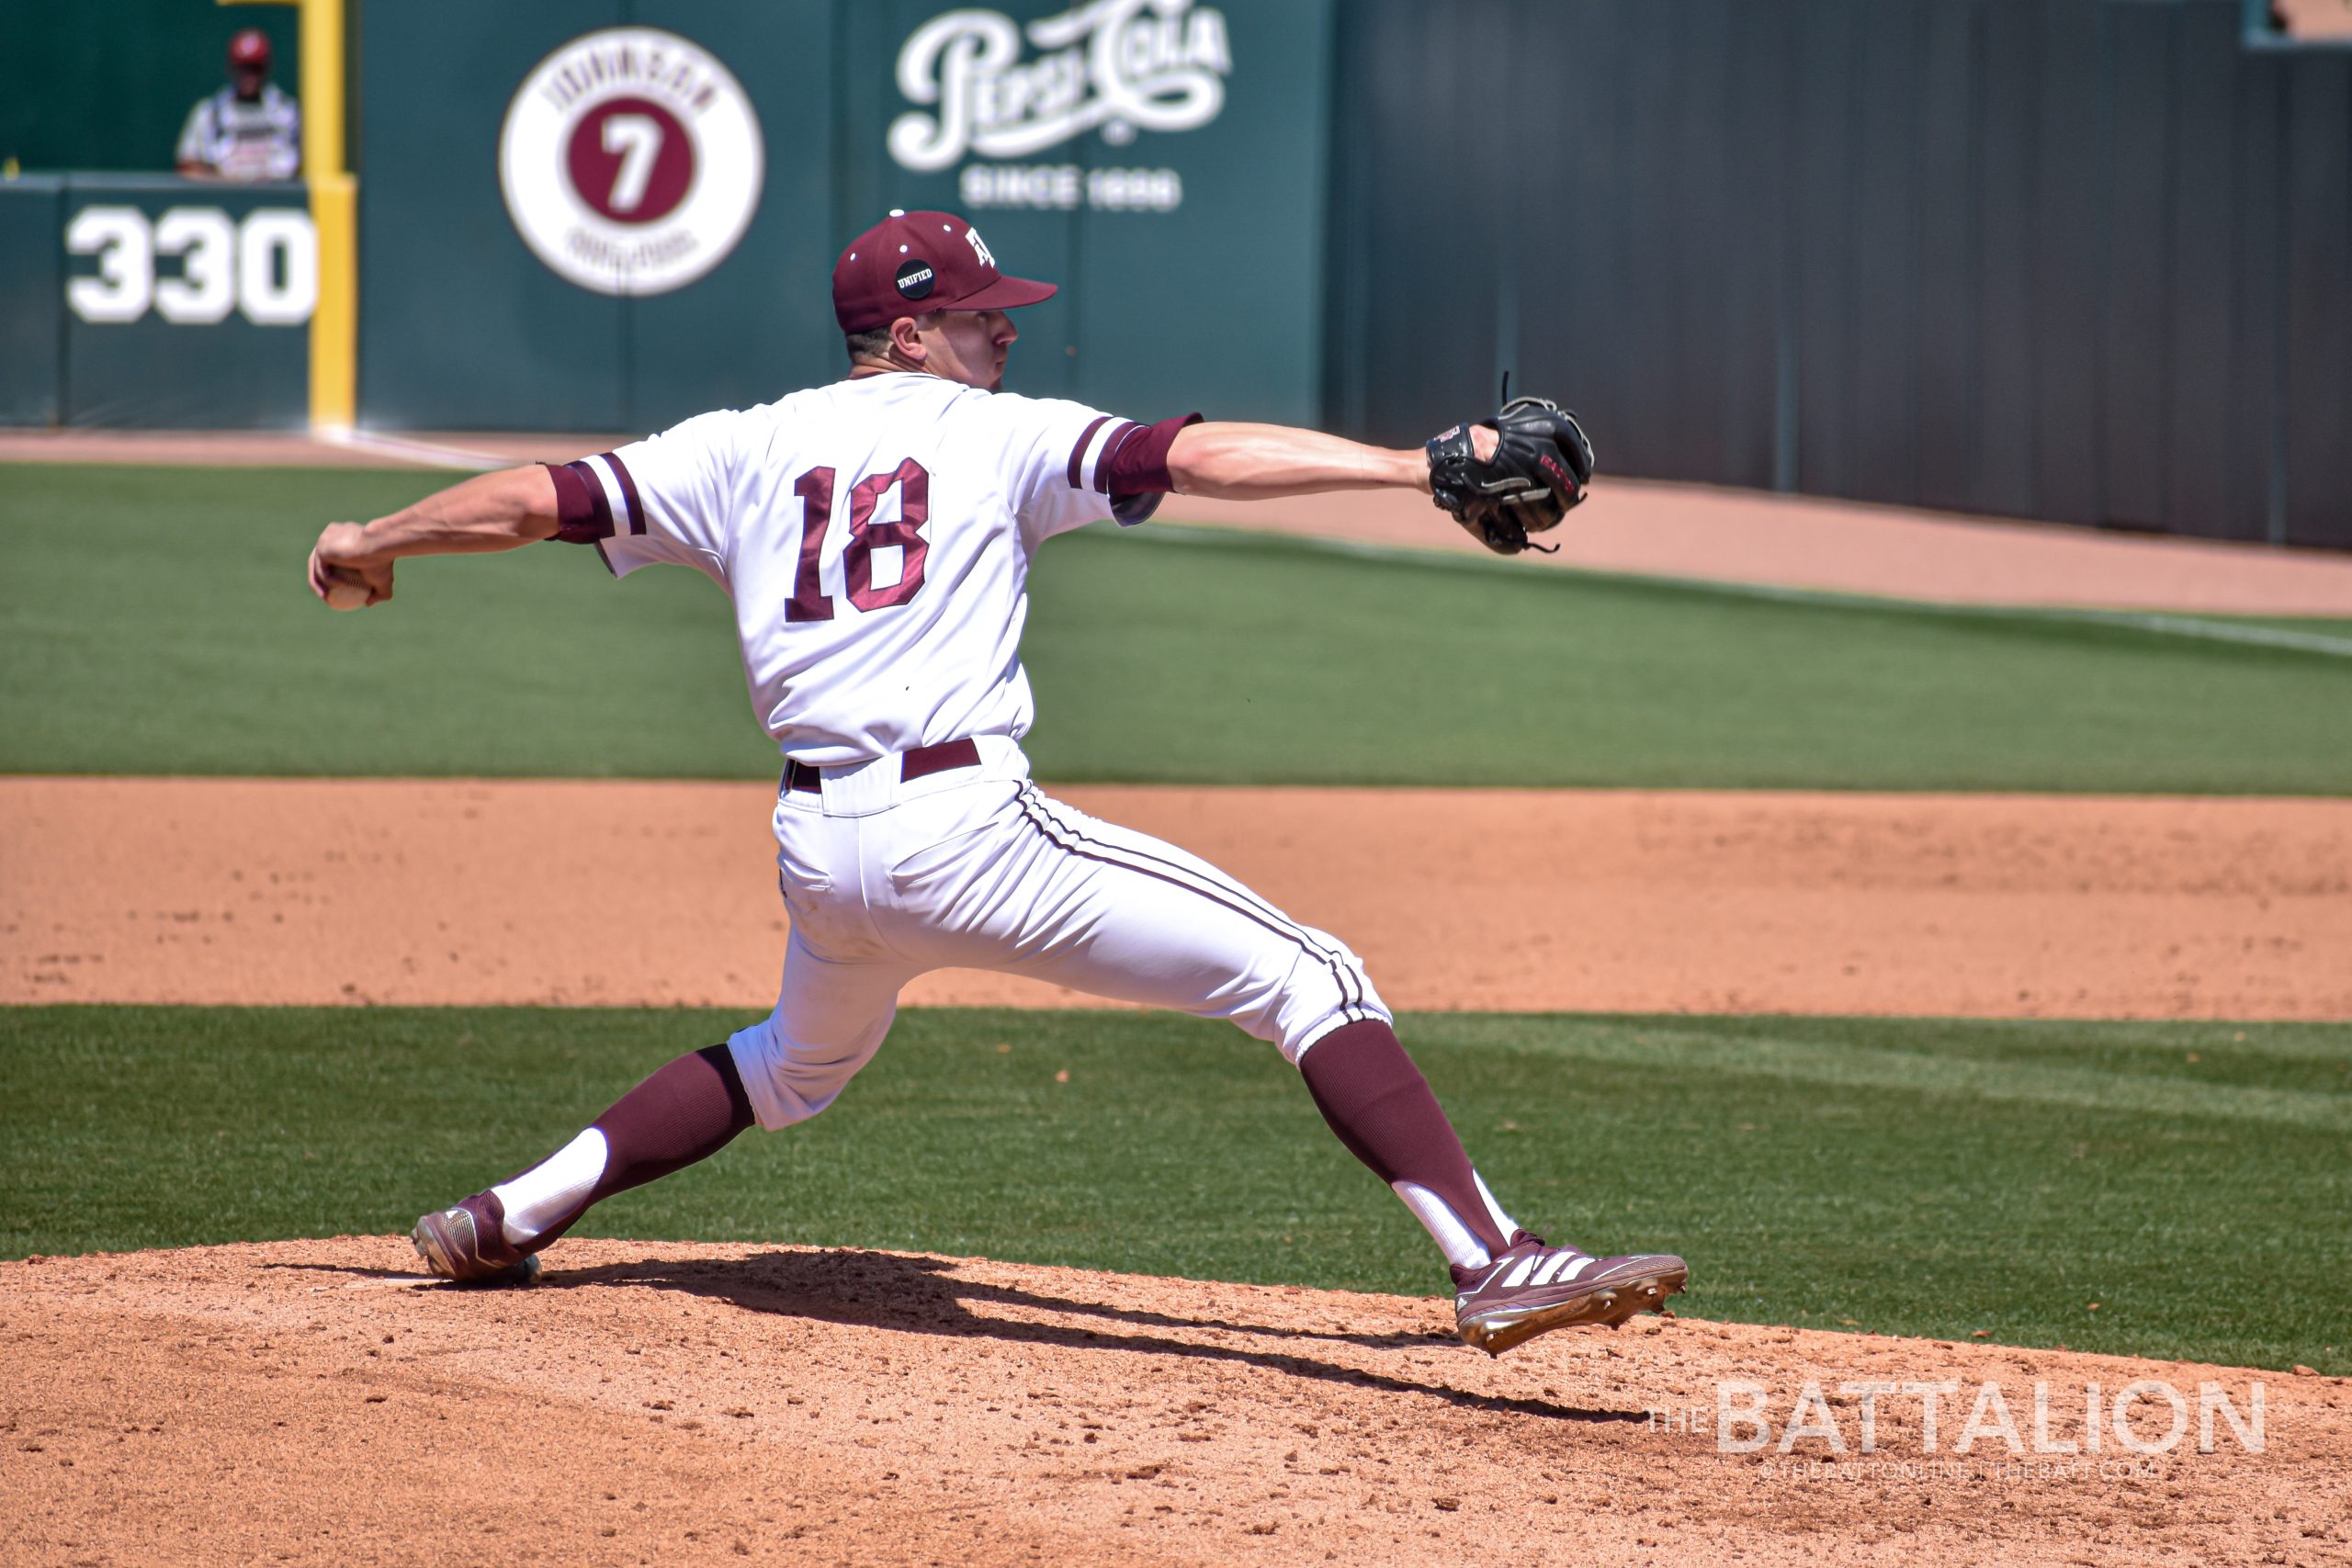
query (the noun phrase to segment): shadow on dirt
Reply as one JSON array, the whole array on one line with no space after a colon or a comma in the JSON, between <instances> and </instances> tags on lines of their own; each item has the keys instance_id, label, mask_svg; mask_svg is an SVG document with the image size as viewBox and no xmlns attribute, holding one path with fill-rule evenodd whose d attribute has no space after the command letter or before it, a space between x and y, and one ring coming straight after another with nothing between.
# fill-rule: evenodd
<instances>
[{"instance_id":1,"label":"shadow on dirt","mask_svg":"<svg viewBox=\"0 0 2352 1568\"><path fill-rule=\"evenodd\" d=\"M557 1291L619 1287L669 1290L728 1303L752 1312L944 1336L985 1337L1013 1343L1188 1358L1249 1365L1307 1380L1430 1397L1464 1409L1589 1423L1641 1423L1647 1412L1581 1408L1542 1400L1489 1395L1359 1369L1287 1352L989 1314L973 1308L997 1307L1154 1327L1290 1341L1330 1341L1389 1350L1429 1345L1432 1336L1329 1333L1174 1315L1054 1296L956 1277L955 1264L944 1258L859 1251L771 1252L738 1260L646 1261L568 1271L551 1268L537 1289Z\"/></svg>"},{"instance_id":2,"label":"shadow on dirt","mask_svg":"<svg viewBox=\"0 0 2352 1568\"><path fill-rule=\"evenodd\" d=\"M271 1261L258 1264L256 1268L263 1271L297 1271L337 1274L356 1279L389 1283L409 1282L421 1286L447 1285L448 1281L438 1280L419 1267L407 1269L391 1269L348 1265L298 1262Z\"/></svg>"}]
</instances>

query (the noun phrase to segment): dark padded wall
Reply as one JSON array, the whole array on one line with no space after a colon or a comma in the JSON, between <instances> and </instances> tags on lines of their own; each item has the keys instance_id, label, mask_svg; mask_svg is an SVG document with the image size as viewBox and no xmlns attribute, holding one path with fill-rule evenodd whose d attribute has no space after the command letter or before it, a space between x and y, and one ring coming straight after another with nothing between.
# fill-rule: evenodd
<instances>
[{"instance_id":1,"label":"dark padded wall","mask_svg":"<svg viewBox=\"0 0 2352 1568\"><path fill-rule=\"evenodd\" d=\"M1585 412L1606 470L2081 523L2352 547L2352 51L2245 52L2237 0L1487 0L1447 6L1443 26L1413 0L1344 0L1339 29L1327 403L1357 434L1403 443L1491 403L1502 367Z\"/></svg>"},{"instance_id":2,"label":"dark padded wall","mask_svg":"<svg viewBox=\"0 0 2352 1568\"><path fill-rule=\"evenodd\" d=\"M101 255L62 254L51 287L64 298L57 417L69 426L187 429L290 429L305 424L308 415L309 318L258 325L240 308L207 323L174 322L153 302L133 321L90 321L71 303L75 279L100 276ZM195 184L169 175L78 174L66 177L57 214L66 233L78 215L97 208L131 209L152 224L175 209L213 209L227 220L240 223L262 209L303 220L308 209L307 190L300 183ZM187 275L186 257L157 254L144 272L153 292Z\"/></svg>"},{"instance_id":3,"label":"dark padded wall","mask_svg":"<svg viewBox=\"0 0 2352 1568\"><path fill-rule=\"evenodd\" d=\"M368 423L384 427L537 428L602 432L655 430L711 407L755 405L831 370L841 351L820 310L768 308L772 301L822 299L832 257L830 231L821 222L830 191L831 4L826 0L550 0L524 11L436 0L413 0L403 11L371 12L361 57L370 142L362 197L360 404ZM623 24L672 28L745 68L741 79L760 117L768 147L759 210L739 245L695 288L645 298L619 299L559 282L526 247L503 205L497 161L500 125L515 86L550 49L571 36ZM434 83L432 108L390 108L399 93Z\"/></svg>"},{"instance_id":4,"label":"dark padded wall","mask_svg":"<svg viewBox=\"0 0 2352 1568\"><path fill-rule=\"evenodd\" d=\"M29 176L0 183L0 425L49 425L60 421L64 365L63 257L60 241L64 228L63 179L56 176Z\"/></svg>"},{"instance_id":5,"label":"dark padded wall","mask_svg":"<svg viewBox=\"0 0 2352 1568\"><path fill-rule=\"evenodd\" d=\"M624 22L623 0L546 0L527 13L435 0L399 11L363 7L358 80L368 143L361 177L358 400L365 423L385 428L541 428L602 432L627 429L621 388L628 301L570 287L555 288L516 233L499 196L498 130L511 95L556 39ZM397 104L419 84L430 84L431 106Z\"/></svg>"},{"instance_id":6,"label":"dark padded wall","mask_svg":"<svg viewBox=\"0 0 2352 1568\"><path fill-rule=\"evenodd\" d=\"M2285 507L2290 530L2309 520L2330 518L2334 528L2325 542L2352 547L2352 53L2292 61L2285 82L2286 175L2289 242L2285 278Z\"/></svg>"},{"instance_id":7,"label":"dark padded wall","mask_svg":"<svg viewBox=\"0 0 2352 1568\"><path fill-rule=\"evenodd\" d=\"M1146 131L1124 147L1090 134L1009 163L1173 167L1184 182L1182 209L1169 212L968 210L1006 269L1061 283L1064 292L1017 318L1025 343L1013 357L1007 386L1028 395L1069 397L1148 420L1201 409L1212 418L1317 423L1321 414L1319 256L1325 162L1329 7L1320 0L1221 4L1234 59L1228 92L1212 129L1173 133ZM965 210L955 169L918 175L881 153L888 122L910 107L891 86L888 66L913 28L952 7L943 0L860 0L842 8L838 152L837 233L844 239L893 207ZM1058 0L997 1L993 7L1023 18L1070 9Z\"/></svg>"}]
</instances>

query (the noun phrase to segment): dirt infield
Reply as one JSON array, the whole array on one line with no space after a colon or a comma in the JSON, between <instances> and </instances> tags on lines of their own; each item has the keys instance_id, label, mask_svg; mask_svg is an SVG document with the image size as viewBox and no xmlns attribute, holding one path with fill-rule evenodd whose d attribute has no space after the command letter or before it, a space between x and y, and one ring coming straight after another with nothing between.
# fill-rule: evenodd
<instances>
[{"instance_id":1,"label":"dirt infield","mask_svg":"<svg viewBox=\"0 0 2352 1568\"><path fill-rule=\"evenodd\" d=\"M1082 807L1193 848L1359 950L1389 1002L1404 1008L2320 1020L2352 1018L2352 801L1477 791L1120 788L1065 791ZM763 1011L773 999L786 927L774 880L770 787L755 784L0 778L0 1002L713 1004ZM910 1004L1086 1005L1089 998L1007 977L949 970L918 982ZM564 931L629 929L626 945L548 940L551 919Z\"/></svg>"},{"instance_id":2,"label":"dirt infield","mask_svg":"<svg viewBox=\"0 0 2352 1568\"><path fill-rule=\"evenodd\" d=\"M1822 500L1606 477L1557 537L1560 554L1521 558L1529 564L1963 603L2260 615L2352 616L2352 556L2228 543L2107 534ZM339 444L282 433L0 432L0 460L481 468L509 461L562 460L617 445L624 436L464 433L359 436ZM1419 494L1357 492L1248 504L1171 497L1163 518L1443 551L1483 553Z\"/></svg>"},{"instance_id":3,"label":"dirt infield","mask_svg":"<svg viewBox=\"0 0 2352 1568\"><path fill-rule=\"evenodd\" d=\"M2352 1388L2346 1381L1948 1343L1643 1318L1621 1332L1564 1332L1491 1360L1448 1339L1442 1302L1159 1280L893 1254L574 1240L537 1290L473 1293L420 1281L401 1240L352 1238L0 1265L0 1325L10 1371L0 1402L0 1497L17 1564L856 1562L860 1564L1575 1562L2340 1562L2352 1549ZM2047 1386L2049 1442L2081 1444L2087 1384L2109 1400L2139 1378L2170 1385L2188 1404L2181 1439L2164 1454L2127 1450L2104 1417L2100 1452L2035 1452L2035 1382ZM1717 1451L1718 1381L1761 1384L1770 1442L1752 1455ZM1861 1453L1860 1405L1840 1382L1948 1382L1931 1451L1917 1394L1876 1398L1872 1453ZM2199 1383L2213 1383L2243 1420L2264 1385L2259 1453L2216 1410L2211 1451L2200 1453ZM2125 1425L2136 1442L2162 1442L2172 1416L2164 1393L2148 1389ZM1838 1433L1784 1439L1808 1382L1829 1402L1805 1416ZM2013 1452L1981 1390L1991 1382L2023 1452Z\"/></svg>"}]
</instances>

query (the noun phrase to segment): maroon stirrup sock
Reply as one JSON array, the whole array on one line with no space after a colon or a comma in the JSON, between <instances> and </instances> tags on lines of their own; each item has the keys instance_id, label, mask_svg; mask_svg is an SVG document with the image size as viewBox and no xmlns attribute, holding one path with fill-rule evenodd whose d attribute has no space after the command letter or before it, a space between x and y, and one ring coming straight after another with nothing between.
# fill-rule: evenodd
<instances>
[{"instance_id":1,"label":"maroon stirrup sock","mask_svg":"<svg viewBox=\"0 0 2352 1568\"><path fill-rule=\"evenodd\" d=\"M729 1047L721 1043L684 1055L664 1066L619 1100L592 1124L605 1138L606 1160L604 1173L579 1209L537 1235L531 1245L535 1251L560 1237L594 1204L612 1195L651 1181L713 1155L753 1123L753 1114Z\"/></svg>"},{"instance_id":2,"label":"maroon stirrup sock","mask_svg":"<svg viewBox=\"0 0 2352 1568\"><path fill-rule=\"evenodd\" d=\"M1511 1240L1500 1234L1481 1194L1470 1159L1424 1078L1388 1024L1375 1020L1346 1025L1316 1041L1300 1058L1300 1066L1317 1107L1346 1147L1385 1183L1411 1182L1439 1198L1492 1255L1504 1252Z\"/></svg>"}]
</instances>

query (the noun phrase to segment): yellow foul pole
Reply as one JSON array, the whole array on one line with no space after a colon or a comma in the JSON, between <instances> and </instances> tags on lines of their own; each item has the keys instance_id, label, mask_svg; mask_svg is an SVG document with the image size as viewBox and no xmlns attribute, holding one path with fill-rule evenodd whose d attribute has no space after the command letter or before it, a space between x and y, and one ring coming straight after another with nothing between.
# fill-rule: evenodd
<instances>
[{"instance_id":1,"label":"yellow foul pole","mask_svg":"<svg viewBox=\"0 0 2352 1568\"><path fill-rule=\"evenodd\" d=\"M298 8L300 73L298 91L302 124L302 175L307 185L317 248L317 298L310 325L310 410L312 427L350 428L356 413L356 353L357 322L356 187L345 165L345 0L220 0L220 4L294 4Z\"/></svg>"},{"instance_id":2,"label":"yellow foul pole","mask_svg":"<svg viewBox=\"0 0 2352 1568\"><path fill-rule=\"evenodd\" d=\"M312 425L349 429L355 418L357 315L356 186L345 163L345 0L300 0L299 17L304 175L308 185L317 245L318 297L311 324L311 415Z\"/></svg>"}]
</instances>

